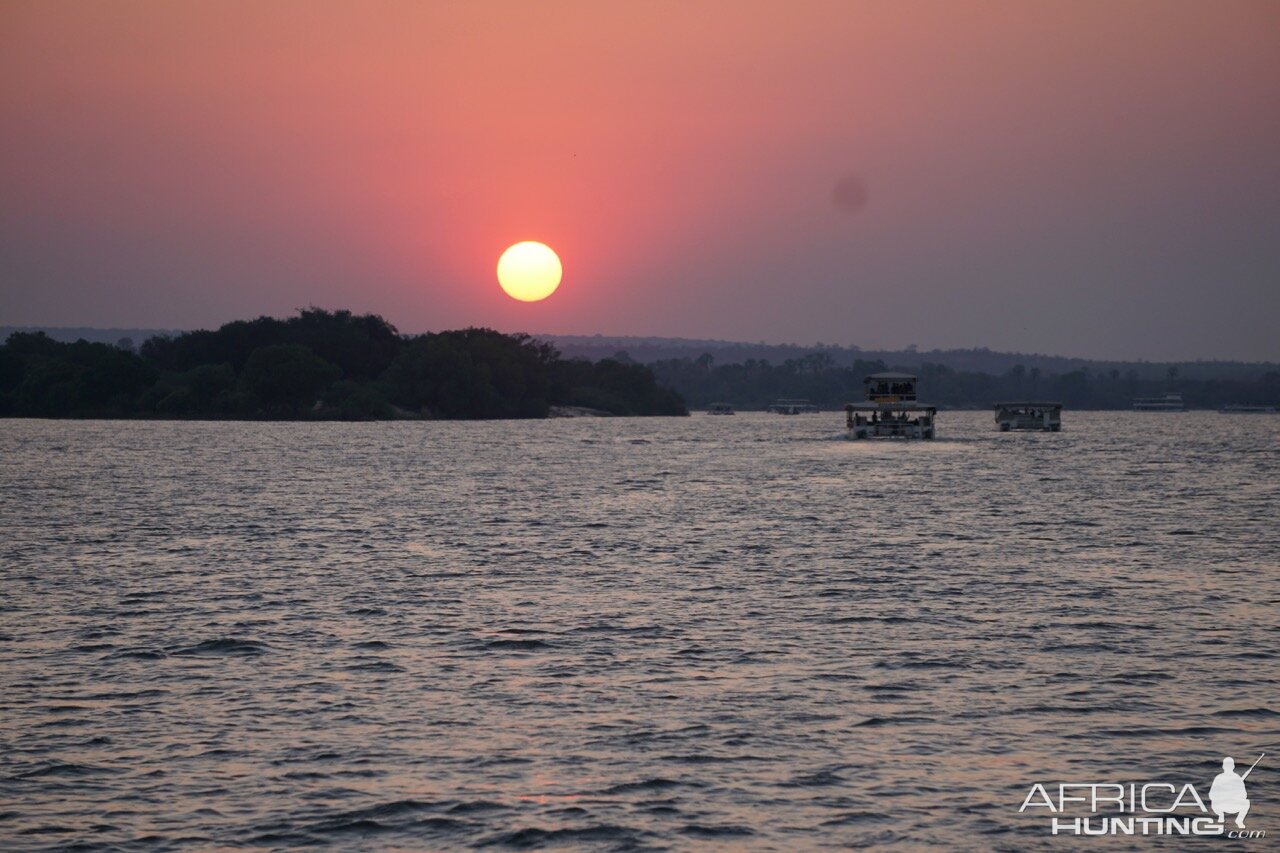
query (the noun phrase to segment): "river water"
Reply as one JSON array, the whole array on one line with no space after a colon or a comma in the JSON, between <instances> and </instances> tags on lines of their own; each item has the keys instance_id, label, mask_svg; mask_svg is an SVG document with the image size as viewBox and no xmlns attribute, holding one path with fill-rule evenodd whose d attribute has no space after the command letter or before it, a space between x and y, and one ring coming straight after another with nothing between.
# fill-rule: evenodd
<instances>
[{"instance_id":1,"label":"river water","mask_svg":"<svg viewBox=\"0 0 1280 853\"><path fill-rule=\"evenodd\" d=\"M1250 825L1280 836L1280 417L1066 412L1062 434L998 434L989 412L942 412L936 442L844 441L838 414L462 423L305 424L3 421L0 440L0 848L158 850L326 845L339 849L501 848L795 850L848 846L1021 850L1081 843L1049 836L1045 814L1017 813L1032 783L1185 780L1205 791L1226 754L1244 766L1270 752L1250 778Z\"/></svg>"}]
</instances>

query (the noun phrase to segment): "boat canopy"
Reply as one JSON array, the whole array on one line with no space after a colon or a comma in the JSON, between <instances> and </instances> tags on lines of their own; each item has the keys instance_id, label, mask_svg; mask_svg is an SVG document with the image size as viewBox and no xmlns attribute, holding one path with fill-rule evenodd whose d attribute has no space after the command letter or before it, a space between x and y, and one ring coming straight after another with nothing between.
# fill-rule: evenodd
<instances>
[{"instance_id":1,"label":"boat canopy","mask_svg":"<svg viewBox=\"0 0 1280 853\"><path fill-rule=\"evenodd\" d=\"M884 403L865 402L861 403L850 403L845 406L846 411L873 412L936 412L936 406L916 402L894 403Z\"/></svg>"},{"instance_id":2,"label":"boat canopy","mask_svg":"<svg viewBox=\"0 0 1280 853\"><path fill-rule=\"evenodd\" d=\"M864 380L864 397L866 401L879 404L884 403L915 402L917 397L917 378L910 374L891 372L868 375Z\"/></svg>"},{"instance_id":3,"label":"boat canopy","mask_svg":"<svg viewBox=\"0 0 1280 853\"><path fill-rule=\"evenodd\" d=\"M995 409L1021 409L1025 408L1038 409L1059 409L1063 408L1063 404L1059 402L1033 401L1027 402L1001 402L993 404Z\"/></svg>"}]
</instances>

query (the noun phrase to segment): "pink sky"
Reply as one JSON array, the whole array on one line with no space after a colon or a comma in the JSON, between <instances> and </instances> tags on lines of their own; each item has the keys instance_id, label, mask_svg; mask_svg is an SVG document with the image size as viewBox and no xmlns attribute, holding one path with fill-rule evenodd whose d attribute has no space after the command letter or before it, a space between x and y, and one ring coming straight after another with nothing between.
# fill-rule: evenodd
<instances>
[{"instance_id":1,"label":"pink sky","mask_svg":"<svg viewBox=\"0 0 1280 853\"><path fill-rule=\"evenodd\" d=\"M310 305L379 312L407 332L482 324L509 331L661 335L888 346L975 346L1102 357L1280 359L1280 2L642 2L61 2L0 4L0 324L197 327ZM550 243L565 262L562 289L542 304L515 303L499 291L492 268L505 246L527 238ZM850 175L866 204L837 205L832 189Z\"/></svg>"}]
</instances>

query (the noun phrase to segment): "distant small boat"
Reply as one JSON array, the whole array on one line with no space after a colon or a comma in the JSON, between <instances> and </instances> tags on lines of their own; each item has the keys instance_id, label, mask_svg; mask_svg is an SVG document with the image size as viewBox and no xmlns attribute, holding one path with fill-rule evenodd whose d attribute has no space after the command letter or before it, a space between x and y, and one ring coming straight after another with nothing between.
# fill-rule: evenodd
<instances>
[{"instance_id":1,"label":"distant small boat","mask_svg":"<svg viewBox=\"0 0 1280 853\"><path fill-rule=\"evenodd\" d=\"M768 405L767 411L774 413L788 415L809 414L821 412L819 407L804 399L778 399Z\"/></svg>"},{"instance_id":2,"label":"distant small boat","mask_svg":"<svg viewBox=\"0 0 1280 853\"><path fill-rule=\"evenodd\" d=\"M1136 398L1133 402L1133 409L1139 411L1155 411L1178 412L1185 411L1185 405L1182 396L1176 393L1167 393L1160 397Z\"/></svg>"},{"instance_id":3,"label":"distant small boat","mask_svg":"<svg viewBox=\"0 0 1280 853\"><path fill-rule=\"evenodd\" d=\"M1219 411L1224 414L1267 414L1280 412L1280 408L1274 405L1256 404L1227 404Z\"/></svg>"},{"instance_id":4,"label":"distant small boat","mask_svg":"<svg viewBox=\"0 0 1280 853\"><path fill-rule=\"evenodd\" d=\"M995 420L999 430L1003 432L1014 430L1036 430L1057 432L1061 430L1061 418L1062 404L1055 402L1005 402L995 404Z\"/></svg>"},{"instance_id":5,"label":"distant small boat","mask_svg":"<svg viewBox=\"0 0 1280 853\"><path fill-rule=\"evenodd\" d=\"M708 414L713 415L734 415L735 412L733 408L729 403L711 403L708 409Z\"/></svg>"}]
</instances>

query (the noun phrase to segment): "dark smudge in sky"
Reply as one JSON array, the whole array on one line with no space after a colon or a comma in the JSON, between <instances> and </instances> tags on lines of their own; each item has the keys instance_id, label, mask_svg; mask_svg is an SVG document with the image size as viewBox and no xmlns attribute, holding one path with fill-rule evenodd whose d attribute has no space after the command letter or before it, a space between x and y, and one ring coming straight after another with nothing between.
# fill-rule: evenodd
<instances>
[{"instance_id":1,"label":"dark smudge in sky","mask_svg":"<svg viewBox=\"0 0 1280 853\"><path fill-rule=\"evenodd\" d=\"M861 212L868 204L868 190L866 181L858 175L849 174L839 179L833 188L831 194L832 201L839 210L847 215L853 216Z\"/></svg>"}]
</instances>

